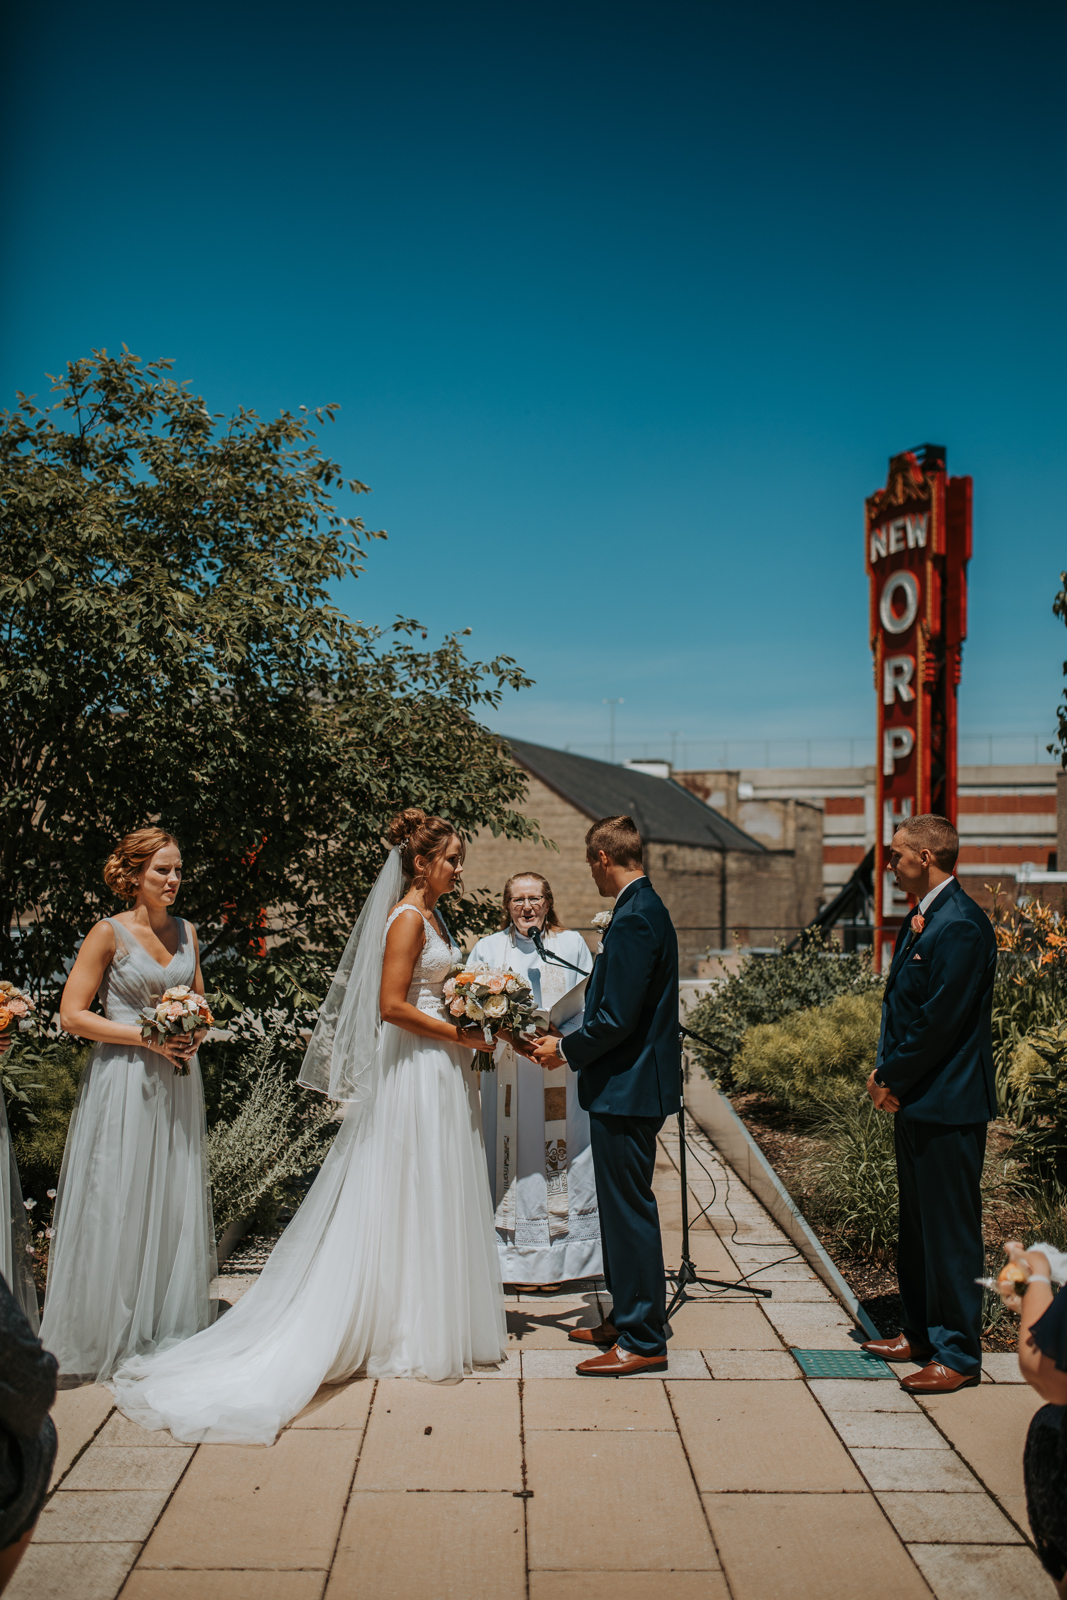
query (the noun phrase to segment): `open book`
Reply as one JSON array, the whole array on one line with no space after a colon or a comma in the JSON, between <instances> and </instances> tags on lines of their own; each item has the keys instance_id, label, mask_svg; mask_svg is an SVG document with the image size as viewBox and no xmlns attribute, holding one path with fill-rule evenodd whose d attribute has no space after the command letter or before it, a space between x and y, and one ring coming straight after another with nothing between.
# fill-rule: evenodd
<instances>
[{"instance_id":1,"label":"open book","mask_svg":"<svg viewBox=\"0 0 1067 1600\"><path fill-rule=\"evenodd\" d=\"M532 1011L531 1018L540 1033L547 1033L552 1025L561 1030L564 1024L576 1015L583 1008L588 980L588 975L581 979L548 1009L541 1008Z\"/></svg>"}]
</instances>

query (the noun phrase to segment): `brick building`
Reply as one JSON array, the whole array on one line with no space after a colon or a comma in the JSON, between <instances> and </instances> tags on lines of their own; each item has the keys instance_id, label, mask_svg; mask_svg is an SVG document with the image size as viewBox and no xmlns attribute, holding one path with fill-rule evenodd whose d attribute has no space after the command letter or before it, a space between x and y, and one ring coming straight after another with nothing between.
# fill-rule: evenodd
<instances>
[{"instance_id":1,"label":"brick building","mask_svg":"<svg viewBox=\"0 0 1067 1600\"><path fill-rule=\"evenodd\" d=\"M1057 769L1050 764L960 766L958 823L962 844L957 872L969 893L983 905L992 902L987 885L996 887L1006 901L1014 899L1020 885L1050 883L1046 875L1057 867ZM758 823L766 808L799 803L822 812L822 900L829 903L850 877L875 841L875 768L865 767L770 769L678 773L674 776L757 837L764 838Z\"/></svg>"},{"instance_id":2,"label":"brick building","mask_svg":"<svg viewBox=\"0 0 1067 1600\"><path fill-rule=\"evenodd\" d=\"M484 890L498 897L506 878L522 870L540 871L550 880L563 924L583 930L592 944L591 917L604 907L586 865L584 837L591 822L604 815L631 814L643 838L645 866L678 931L683 975L693 975L704 951L742 945L771 946L779 937L790 937L813 917L818 906L822 876L822 834L820 809L803 801L769 806L756 820L765 833L750 831L671 778L510 739L512 757L528 776L528 794L522 809L556 848L535 847L481 831L469 844L464 877L467 890Z\"/></svg>"}]
</instances>

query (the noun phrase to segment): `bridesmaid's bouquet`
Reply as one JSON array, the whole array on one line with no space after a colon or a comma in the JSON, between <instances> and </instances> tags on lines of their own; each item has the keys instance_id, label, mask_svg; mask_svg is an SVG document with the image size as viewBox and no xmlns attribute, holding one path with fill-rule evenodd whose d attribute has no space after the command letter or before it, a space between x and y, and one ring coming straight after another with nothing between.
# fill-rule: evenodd
<instances>
[{"instance_id":1,"label":"bridesmaid's bouquet","mask_svg":"<svg viewBox=\"0 0 1067 1600\"><path fill-rule=\"evenodd\" d=\"M212 1027L214 1019L205 998L187 986L179 985L167 989L156 1004L143 1009L139 1018L143 1040L149 1041L163 1037L193 1033L196 1029ZM188 1075L191 1066L187 1060L184 1065L174 1067L177 1075Z\"/></svg>"},{"instance_id":2,"label":"bridesmaid's bouquet","mask_svg":"<svg viewBox=\"0 0 1067 1600\"><path fill-rule=\"evenodd\" d=\"M480 1027L487 1044L502 1031L531 1036L537 1034L533 1019L535 1007L531 985L526 978L509 970L469 964L457 964L443 986L443 999L451 1016L459 1023ZM493 1058L479 1051L479 1067L483 1070L493 1070Z\"/></svg>"},{"instance_id":3,"label":"bridesmaid's bouquet","mask_svg":"<svg viewBox=\"0 0 1067 1600\"><path fill-rule=\"evenodd\" d=\"M23 991L7 980L0 980L0 1039L15 1031L32 1032L36 1031L36 1009L29 993Z\"/></svg>"}]
</instances>

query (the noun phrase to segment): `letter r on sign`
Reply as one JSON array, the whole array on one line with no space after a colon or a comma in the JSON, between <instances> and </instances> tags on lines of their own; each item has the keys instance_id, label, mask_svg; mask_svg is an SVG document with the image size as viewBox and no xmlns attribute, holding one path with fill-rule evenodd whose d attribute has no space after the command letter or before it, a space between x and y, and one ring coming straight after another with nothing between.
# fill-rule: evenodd
<instances>
[{"instance_id":1,"label":"letter r on sign","mask_svg":"<svg viewBox=\"0 0 1067 1600\"><path fill-rule=\"evenodd\" d=\"M894 704L894 698L898 693L902 702L907 703L915 699L915 692L911 685L915 672L915 658L907 654L886 656L883 665L883 703L888 706Z\"/></svg>"}]
</instances>

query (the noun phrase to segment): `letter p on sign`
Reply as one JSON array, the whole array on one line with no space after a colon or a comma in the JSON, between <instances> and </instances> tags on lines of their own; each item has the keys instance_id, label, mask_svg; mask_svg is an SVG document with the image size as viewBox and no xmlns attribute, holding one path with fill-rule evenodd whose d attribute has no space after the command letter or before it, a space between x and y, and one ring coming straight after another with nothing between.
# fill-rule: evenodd
<instances>
[{"instance_id":1,"label":"letter p on sign","mask_svg":"<svg viewBox=\"0 0 1067 1600\"><path fill-rule=\"evenodd\" d=\"M892 777L895 771L895 762L908 756L914 748L914 735L911 729L906 727L885 728L883 736L883 775Z\"/></svg>"}]
</instances>

